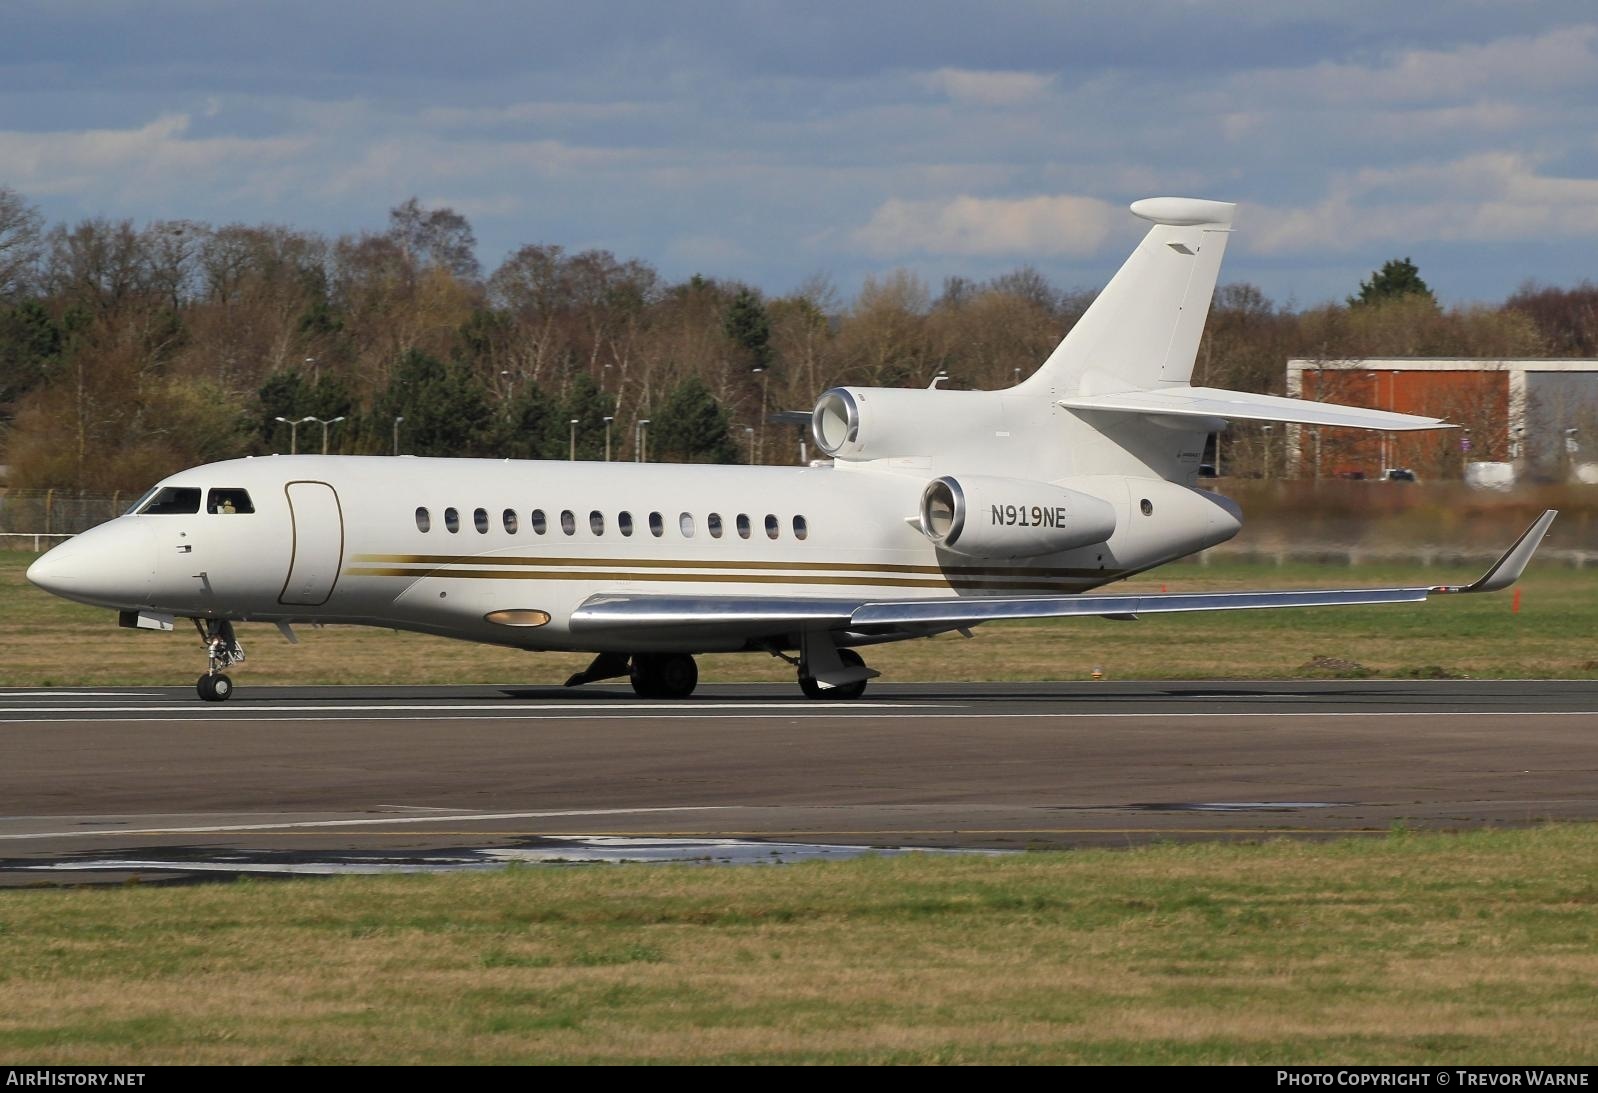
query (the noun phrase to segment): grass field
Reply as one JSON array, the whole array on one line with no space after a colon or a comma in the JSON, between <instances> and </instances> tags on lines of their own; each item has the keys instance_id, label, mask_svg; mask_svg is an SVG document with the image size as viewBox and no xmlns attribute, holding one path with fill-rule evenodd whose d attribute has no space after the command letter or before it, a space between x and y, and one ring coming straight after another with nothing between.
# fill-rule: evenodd
<instances>
[{"instance_id":1,"label":"grass field","mask_svg":"<svg viewBox=\"0 0 1598 1093\"><path fill-rule=\"evenodd\" d=\"M1438 600L1425 604L1356 608L1240 612L1150 617L1133 623L1097 619L988 624L971 641L952 635L865 650L885 681L1065 680L1090 678L1096 666L1109 678L1287 678L1328 673L1309 667L1317 657L1352 662L1381 677L1431 676L1581 678L1598 677L1598 571L1534 565L1522 583L1521 611L1512 614L1512 593ZM70 604L35 589L22 578L31 554L0 552L0 685L187 684L204 668L203 654L192 630L170 634L118 630L112 612ZM239 628L251 659L234 673L238 683L492 683L555 684L587 663L587 656L509 651L411 634L352 627L300 628L301 644L291 647L268 625ZM1440 583L1474 579L1477 570L1384 566L1334 567L1218 562L1207 567L1183 562L1114 586L1109 592ZM765 655L702 657L701 678L710 681L792 681L792 669Z\"/></svg>"},{"instance_id":2,"label":"grass field","mask_svg":"<svg viewBox=\"0 0 1598 1093\"><path fill-rule=\"evenodd\" d=\"M611 866L514 868L503 873L66 891L9 891L0 896L0 1057L12 1063L1006 1062L1179 1063L1593 1063L1598 981L1598 825L1447 835L1389 833L1358 842L1183 846L990 858L885 858L773 867Z\"/></svg>"}]
</instances>

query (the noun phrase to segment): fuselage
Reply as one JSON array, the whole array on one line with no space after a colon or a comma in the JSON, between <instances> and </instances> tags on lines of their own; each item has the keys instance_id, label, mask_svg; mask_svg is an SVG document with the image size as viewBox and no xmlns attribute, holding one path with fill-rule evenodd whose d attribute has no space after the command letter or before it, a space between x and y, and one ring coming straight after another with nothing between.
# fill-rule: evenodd
<instances>
[{"instance_id":1,"label":"fuselage","mask_svg":"<svg viewBox=\"0 0 1598 1093\"><path fill-rule=\"evenodd\" d=\"M163 481L135 510L58 546L29 569L31 581L70 599L158 617L369 624L534 649L607 650L606 640L571 630L570 617L591 596L617 593L879 600L1078 593L1230 538L1240 526L1235 508L1212 495L1160 480L1107 475L1067 480L1071 488L1103 499L1116 509L1116 530L1106 541L1055 554L1017 558L963 556L940 548L914 522L928 475L844 464L792 468L389 457L273 456L228 461L186 470ZM781 636L734 629L628 637L624 652L644 647L700 652L748 648L753 638L783 643ZM998 510L972 519L1005 519Z\"/></svg>"}]
</instances>

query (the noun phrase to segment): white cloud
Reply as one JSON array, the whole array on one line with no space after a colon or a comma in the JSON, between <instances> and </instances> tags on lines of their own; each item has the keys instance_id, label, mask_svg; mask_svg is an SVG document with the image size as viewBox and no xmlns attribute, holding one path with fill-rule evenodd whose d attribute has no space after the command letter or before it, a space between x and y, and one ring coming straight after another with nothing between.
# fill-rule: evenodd
<instances>
[{"instance_id":1,"label":"white cloud","mask_svg":"<svg viewBox=\"0 0 1598 1093\"><path fill-rule=\"evenodd\" d=\"M914 253L993 256L1062 255L1081 256L1094 253L1107 238L1119 210L1098 199L1067 195L1041 196L1013 199L993 199L961 196L946 200L913 200L891 199L878 206L868 222L850 235L856 246L878 257L894 257Z\"/></svg>"},{"instance_id":2,"label":"white cloud","mask_svg":"<svg viewBox=\"0 0 1598 1093\"><path fill-rule=\"evenodd\" d=\"M1591 87L1598 76L1598 25L1575 25L1532 37L1511 37L1444 50L1405 50L1371 63L1324 62L1297 68L1262 68L1235 74L1227 83L1228 98L1243 96L1257 103L1285 105L1311 102L1324 106L1437 102L1484 96L1495 99L1575 87Z\"/></svg>"},{"instance_id":3,"label":"white cloud","mask_svg":"<svg viewBox=\"0 0 1598 1093\"><path fill-rule=\"evenodd\" d=\"M1327 196L1311 207L1257 207L1250 210L1243 246L1254 253L1273 254L1326 250L1349 251L1372 242L1389 241L1400 247L1427 241L1492 242L1598 236L1598 179L1557 177L1541 174L1531 159L1514 153L1490 152L1441 163L1356 171L1335 179Z\"/></svg>"},{"instance_id":4,"label":"white cloud","mask_svg":"<svg viewBox=\"0 0 1598 1093\"><path fill-rule=\"evenodd\" d=\"M1053 82L1053 75L1021 71L974 70L947 67L917 74L915 79L921 86L954 100L986 106L1005 106L1019 104L1039 97Z\"/></svg>"},{"instance_id":5,"label":"white cloud","mask_svg":"<svg viewBox=\"0 0 1598 1093\"><path fill-rule=\"evenodd\" d=\"M138 128L48 132L0 131L0 162L6 165L8 180L25 193L44 195L96 191L105 186L126 192L148 192L174 182L185 182L218 168L285 161L305 151L306 141L292 138L187 137L190 116L170 113Z\"/></svg>"}]
</instances>

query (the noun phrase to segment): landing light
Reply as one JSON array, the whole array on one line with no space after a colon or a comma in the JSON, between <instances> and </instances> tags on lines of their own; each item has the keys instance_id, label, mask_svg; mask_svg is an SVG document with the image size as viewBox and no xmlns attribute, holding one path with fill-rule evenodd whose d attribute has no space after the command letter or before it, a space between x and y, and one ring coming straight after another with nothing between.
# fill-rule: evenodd
<instances>
[{"instance_id":1,"label":"landing light","mask_svg":"<svg viewBox=\"0 0 1598 1093\"><path fill-rule=\"evenodd\" d=\"M485 621L496 625L531 628L545 625L551 621L551 615L546 611L535 609L501 609L484 615Z\"/></svg>"}]
</instances>

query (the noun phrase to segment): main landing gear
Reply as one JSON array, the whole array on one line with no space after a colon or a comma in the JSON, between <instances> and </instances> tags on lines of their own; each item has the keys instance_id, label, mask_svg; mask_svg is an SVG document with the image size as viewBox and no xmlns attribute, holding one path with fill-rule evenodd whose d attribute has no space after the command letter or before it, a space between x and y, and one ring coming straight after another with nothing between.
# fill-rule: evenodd
<instances>
[{"instance_id":1,"label":"main landing gear","mask_svg":"<svg viewBox=\"0 0 1598 1093\"><path fill-rule=\"evenodd\" d=\"M691 655L671 653L667 654L638 654L633 657L629 675L632 686L637 696L645 698L668 699L686 698L692 694L698 682L697 665Z\"/></svg>"},{"instance_id":2,"label":"main landing gear","mask_svg":"<svg viewBox=\"0 0 1598 1093\"><path fill-rule=\"evenodd\" d=\"M842 700L860 699L866 688L868 677L840 685L825 687L815 678L805 673L804 666L800 665L798 679L802 693L809 699ZM837 653L838 659L846 670L865 670L863 658L851 648L838 648Z\"/></svg>"},{"instance_id":3,"label":"main landing gear","mask_svg":"<svg viewBox=\"0 0 1598 1093\"><path fill-rule=\"evenodd\" d=\"M638 697L652 699L681 699L691 696L698 682L698 671L693 656L681 653L607 653L597 654L586 669L569 677L563 685L573 687L602 680L627 677ZM767 651L795 666L799 685L803 693L811 699L846 700L858 699L865 691L868 680L880 673L866 667L861 656L852 649L835 647L829 640L807 638L800 656L794 657L768 646Z\"/></svg>"},{"instance_id":4,"label":"main landing gear","mask_svg":"<svg viewBox=\"0 0 1598 1093\"><path fill-rule=\"evenodd\" d=\"M200 698L205 701L218 702L227 700L233 692L233 681L221 670L245 659L245 654L229 620L195 619L195 625L207 649L208 671L198 679L196 689Z\"/></svg>"},{"instance_id":5,"label":"main landing gear","mask_svg":"<svg viewBox=\"0 0 1598 1093\"><path fill-rule=\"evenodd\" d=\"M697 666L691 655L678 653L650 654L601 653L596 656L586 669L567 678L565 686L572 687L601 680L628 677L636 694L642 698L669 699L686 698L692 694L698 682Z\"/></svg>"}]
</instances>

